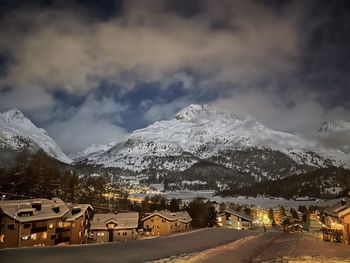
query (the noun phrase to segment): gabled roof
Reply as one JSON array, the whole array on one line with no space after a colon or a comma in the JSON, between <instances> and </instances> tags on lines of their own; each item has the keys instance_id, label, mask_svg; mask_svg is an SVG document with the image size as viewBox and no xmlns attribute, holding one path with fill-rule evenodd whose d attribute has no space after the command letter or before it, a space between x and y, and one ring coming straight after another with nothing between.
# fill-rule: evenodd
<instances>
[{"instance_id":1,"label":"gabled roof","mask_svg":"<svg viewBox=\"0 0 350 263\"><path fill-rule=\"evenodd\" d=\"M329 215L333 217L339 217L344 215L350 213L350 198L348 197L345 198L341 200L329 207L324 210L323 213Z\"/></svg>"},{"instance_id":2,"label":"gabled roof","mask_svg":"<svg viewBox=\"0 0 350 263\"><path fill-rule=\"evenodd\" d=\"M253 221L251 217L241 213L232 209L226 209L225 212L228 213L229 213L243 219L251 222Z\"/></svg>"},{"instance_id":3,"label":"gabled roof","mask_svg":"<svg viewBox=\"0 0 350 263\"><path fill-rule=\"evenodd\" d=\"M5 214L11 218L19 222L27 222L60 218L69 212L69 207L61 199L57 198L50 199L52 200L46 199L36 199L18 200L0 201L0 210ZM20 216L20 212L32 212L32 216ZM36 209L34 205L40 205L40 209Z\"/></svg>"},{"instance_id":4,"label":"gabled roof","mask_svg":"<svg viewBox=\"0 0 350 263\"><path fill-rule=\"evenodd\" d=\"M168 210L164 210L160 211L156 211L147 215L147 216L141 219L141 221L147 220L147 219L157 215L167 220L172 221L179 221L183 223L188 223L192 221L192 219L190 215L189 215L187 211L174 212L166 211Z\"/></svg>"},{"instance_id":5,"label":"gabled roof","mask_svg":"<svg viewBox=\"0 0 350 263\"><path fill-rule=\"evenodd\" d=\"M74 221L84 214L88 209L93 210L93 208L91 205L87 204L69 204L68 206L70 210L69 211L68 213L64 215L63 219L66 221Z\"/></svg>"},{"instance_id":6,"label":"gabled roof","mask_svg":"<svg viewBox=\"0 0 350 263\"><path fill-rule=\"evenodd\" d=\"M131 229L136 228L138 227L138 223L139 215L137 212L131 212L129 213L121 213L113 214L115 213L99 214L94 214L94 216L91 222L91 226L90 229L93 230L106 230L108 229L107 224L113 222L115 225L114 229L118 230L119 229Z\"/></svg>"}]
</instances>

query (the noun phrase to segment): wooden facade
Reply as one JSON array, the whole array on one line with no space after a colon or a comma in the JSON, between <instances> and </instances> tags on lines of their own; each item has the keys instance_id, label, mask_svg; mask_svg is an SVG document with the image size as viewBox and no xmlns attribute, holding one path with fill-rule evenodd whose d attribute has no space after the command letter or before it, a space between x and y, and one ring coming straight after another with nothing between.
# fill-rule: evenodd
<instances>
[{"instance_id":1,"label":"wooden facade","mask_svg":"<svg viewBox=\"0 0 350 263\"><path fill-rule=\"evenodd\" d=\"M191 229L191 223L192 219L186 211L173 213L168 211L158 211L144 217L141 221L144 232L147 235L155 236L158 235L165 235L170 234L176 232L180 232L187 231Z\"/></svg>"},{"instance_id":2,"label":"wooden facade","mask_svg":"<svg viewBox=\"0 0 350 263\"><path fill-rule=\"evenodd\" d=\"M102 214L95 214L92 220L91 225L91 235L94 242L99 243L128 240L132 240L137 238L137 232L139 216L137 212L131 212L129 213L120 213L112 214L114 213Z\"/></svg>"},{"instance_id":3,"label":"wooden facade","mask_svg":"<svg viewBox=\"0 0 350 263\"><path fill-rule=\"evenodd\" d=\"M219 215L217 219L219 227L230 228L242 230L252 229L252 218L248 216L238 212L234 210L225 210L225 212Z\"/></svg>"},{"instance_id":4,"label":"wooden facade","mask_svg":"<svg viewBox=\"0 0 350 263\"><path fill-rule=\"evenodd\" d=\"M81 205L73 207L69 206L59 199L55 199L50 200L44 199L16 200L12 201L0 201L0 233L1 237L0 248L39 246L51 246L61 244L81 244L87 242L89 223L89 219L92 209L90 205Z\"/></svg>"},{"instance_id":5,"label":"wooden facade","mask_svg":"<svg viewBox=\"0 0 350 263\"><path fill-rule=\"evenodd\" d=\"M324 210L323 215L324 227L323 231L324 235L331 236L332 233L334 233L334 240L341 241L347 244L350 244L350 197L346 197L340 201ZM339 236L340 233L340 238Z\"/></svg>"}]
</instances>

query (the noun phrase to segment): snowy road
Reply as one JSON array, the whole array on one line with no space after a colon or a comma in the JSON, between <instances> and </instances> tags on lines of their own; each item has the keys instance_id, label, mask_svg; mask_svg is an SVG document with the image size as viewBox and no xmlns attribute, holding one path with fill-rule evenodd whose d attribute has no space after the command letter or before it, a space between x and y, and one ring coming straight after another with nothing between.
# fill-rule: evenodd
<instances>
[{"instance_id":1,"label":"snowy road","mask_svg":"<svg viewBox=\"0 0 350 263\"><path fill-rule=\"evenodd\" d=\"M58 262L107 262L145 262L173 256L201 251L226 244L244 237L256 235L256 232L224 229L214 228L216 229L204 229L176 235L145 240L131 241L98 245L88 245L64 247L51 247L8 249L4 249L0 250L0 262L4 262L8 263L15 262L55 263Z\"/></svg>"},{"instance_id":2,"label":"snowy road","mask_svg":"<svg viewBox=\"0 0 350 263\"><path fill-rule=\"evenodd\" d=\"M157 260L155 263L161 263L165 262L172 263L215 263L264 262L318 262L331 263L350 262L350 246L329 242L324 242L314 236L304 233L298 233L290 234L278 232L268 232L268 233L252 236L245 237L226 245L221 246L201 252L170 259Z\"/></svg>"}]
</instances>

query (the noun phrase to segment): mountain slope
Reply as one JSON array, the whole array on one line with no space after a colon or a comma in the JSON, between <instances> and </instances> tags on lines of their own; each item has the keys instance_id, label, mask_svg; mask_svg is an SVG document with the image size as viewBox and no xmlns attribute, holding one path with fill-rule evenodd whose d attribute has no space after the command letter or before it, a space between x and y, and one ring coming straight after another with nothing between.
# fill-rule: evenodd
<instances>
[{"instance_id":1,"label":"mountain slope","mask_svg":"<svg viewBox=\"0 0 350 263\"><path fill-rule=\"evenodd\" d=\"M326 157L327 150L317 148L316 144L291 134L272 130L266 127L248 115L243 113L238 114L224 111L204 105L191 105L175 115L173 119L157 122L143 129L136 130L114 146L101 154L89 155L84 160L89 163L101 164L107 167L118 167L135 171L146 171L150 170L154 172L175 171L184 171L194 164L204 160L218 164L233 170L252 174L259 180L266 177L271 179L284 177L294 173L298 173L315 168L326 166L336 162ZM279 163L273 171L268 167L274 163ZM248 150L248 152L241 159L236 156Z\"/></svg>"},{"instance_id":2,"label":"mountain slope","mask_svg":"<svg viewBox=\"0 0 350 263\"><path fill-rule=\"evenodd\" d=\"M45 152L50 156L58 160L66 163L70 163L72 162L62 151L52 138L48 134L45 130L37 127L17 109L13 109L3 113L0 113L0 149L3 154L10 154L13 152L18 152L24 149L31 151L36 151L41 149Z\"/></svg>"},{"instance_id":3,"label":"mountain slope","mask_svg":"<svg viewBox=\"0 0 350 263\"><path fill-rule=\"evenodd\" d=\"M350 122L345 121L341 120L330 120L322 123L322 124L318 131L319 131L319 140L321 144L326 146L327 147L335 149L339 149L350 157Z\"/></svg>"}]
</instances>

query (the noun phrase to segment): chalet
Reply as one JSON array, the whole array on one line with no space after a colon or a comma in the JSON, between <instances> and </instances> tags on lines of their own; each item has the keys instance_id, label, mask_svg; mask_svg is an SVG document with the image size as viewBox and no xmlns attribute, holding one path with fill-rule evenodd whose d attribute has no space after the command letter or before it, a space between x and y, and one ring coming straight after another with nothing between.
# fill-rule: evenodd
<instances>
[{"instance_id":1,"label":"chalet","mask_svg":"<svg viewBox=\"0 0 350 263\"><path fill-rule=\"evenodd\" d=\"M325 227L324 228L324 233L327 235L334 235L336 239L342 239L345 243L350 244L350 197L348 196L331 206L325 209L323 212L324 217L323 218ZM339 233L342 237L338 237Z\"/></svg>"},{"instance_id":2,"label":"chalet","mask_svg":"<svg viewBox=\"0 0 350 263\"><path fill-rule=\"evenodd\" d=\"M172 212L164 210L160 211L156 211L152 213L147 215L141 219L142 226L144 231L147 235L165 235L177 232L187 231L191 229L191 223L192 219L187 211L176 212Z\"/></svg>"},{"instance_id":3,"label":"chalet","mask_svg":"<svg viewBox=\"0 0 350 263\"><path fill-rule=\"evenodd\" d=\"M44 199L13 200L0 202L0 233L1 237L0 248L36 246L49 246L61 244L75 244L86 243L89 224L89 216L92 210L90 205L69 206L59 198L53 198L52 200Z\"/></svg>"},{"instance_id":4,"label":"chalet","mask_svg":"<svg viewBox=\"0 0 350 263\"><path fill-rule=\"evenodd\" d=\"M224 213L218 215L217 221L219 226L220 227L237 229L242 230L251 229L252 227L252 221L253 221L251 217L231 209L227 209Z\"/></svg>"},{"instance_id":5,"label":"chalet","mask_svg":"<svg viewBox=\"0 0 350 263\"><path fill-rule=\"evenodd\" d=\"M91 222L91 234L94 242L99 243L109 242L116 241L137 239L137 234L136 229L138 228L139 214L136 212L132 212L128 213L119 213L95 214Z\"/></svg>"}]
</instances>

